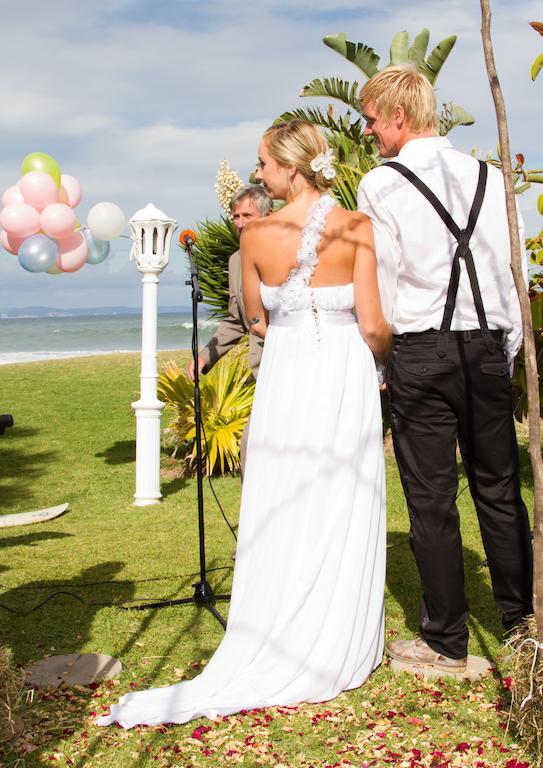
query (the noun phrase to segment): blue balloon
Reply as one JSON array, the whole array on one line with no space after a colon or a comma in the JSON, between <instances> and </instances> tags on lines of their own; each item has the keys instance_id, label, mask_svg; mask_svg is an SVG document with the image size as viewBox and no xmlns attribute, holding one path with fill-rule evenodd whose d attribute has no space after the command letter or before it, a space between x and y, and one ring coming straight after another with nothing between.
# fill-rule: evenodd
<instances>
[{"instance_id":1,"label":"blue balloon","mask_svg":"<svg viewBox=\"0 0 543 768\"><path fill-rule=\"evenodd\" d=\"M89 230L85 229L83 232L88 248L87 264L98 264L106 259L110 251L110 245L109 241L96 239Z\"/></svg>"},{"instance_id":2,"label":"blue balloon","mask_svg":"<svg viewBox=\"0 0 543 768\"><path fill-rule=\"evenodd\" d=\"M55 264L58 254L58 246L56 241L42 234L37 234L29 237L23 241L18 250L18 259L20 264L25 270L35 273L44 272Z\"/></svg>"}]
</instances>

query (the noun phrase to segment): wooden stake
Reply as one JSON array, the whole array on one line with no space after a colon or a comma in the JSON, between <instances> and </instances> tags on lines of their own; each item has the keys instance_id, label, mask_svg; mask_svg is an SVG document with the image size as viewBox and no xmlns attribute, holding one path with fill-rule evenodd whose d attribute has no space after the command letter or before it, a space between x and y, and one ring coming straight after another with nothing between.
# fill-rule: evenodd
<instances>
[{"instance_id":1,"label":"wooden stake","mask_svg":"<svg viewBox=\"0 0 543 768\"><path fill-rule=\"evenodd\" d=\"M482 26L481 31L487 72L496 112L506 197L507 212L511 249L511 266L515 284L519 298L524 336L524 349L527 384L529 436L529 450L534 480L534 607L537 630L537 640L543 643L543 460L541 450L539 382L530 301L524 280L521 261L521 249L512 173L511 158L505 105L495 66L490 28L491 13L488 0L480 0L482 15Z\"/></svg>"}]
</instances>

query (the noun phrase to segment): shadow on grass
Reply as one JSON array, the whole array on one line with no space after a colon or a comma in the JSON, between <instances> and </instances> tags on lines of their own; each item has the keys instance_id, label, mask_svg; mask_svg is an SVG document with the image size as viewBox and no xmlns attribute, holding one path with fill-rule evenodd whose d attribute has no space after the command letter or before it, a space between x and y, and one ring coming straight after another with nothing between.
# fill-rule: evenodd
<instances>
[{"instance_id":1,"label":"shadow on grass","mask_svg":"<svg viewBox=\"0 0 543 768\"><path fill-rule=\"evenodd\" d=\"M6 512L8 508L15 506L19 507L22 502L26 503L34 499L36 495L34 483L45 474L47 465L57 460L58 456L58 451L46 451L36 452L32 449L24 450L16 446L10 441L2 446L2 458L0 462L0 500L1 507L0 512Z\"/></svg>"},{"instance_id":2,"label":"shadow on grass","mask_svg":"<svg viewBox=\"0 0 543 768\"><path fill-rule=\"evenodd\" d=\"M90 636L90 631L96 612L103 606L113 605L133 595L134 585L130 582L115 582L113 577L123 569L125 563L113 561L99 564L85 569L71 579L62 581L47 579L27 583L7 590L0 595L1 608L10 615L10 626L3 632L18 661L24 662L38 657L43 649L47 648L50 653L74 653L84 646Z\"/></svg>"},{"instance_id":3,"label":"shadow on grass","mask_svg":"<svg viewBox=\"0 0 543 768\"><path fill-rule=\"evenodd\" d=\"M101 452L95 454L95 457L100 458L104 458L106 464L112 465L116 465L135 462L136 450L136 440L126 440L124 441L118 441L108 448Z\"/></svg>"},{"instance_id":4,"label":"shadow on grass","mask_svg":"<svg viewBox=\"0 0 543 768\"><path fill-rule=\"evenodd\" d=\"M180 490L186 487L187 483L186 479L182 477L176 477L168 481L161 481L161 491L163 498L167 498L169 496L174 494ZM196 500L195 505L196 507Z\"/></svg>"},{"instance_id":5,"label":"shadow on grass","mask_svg":"<svg viewBox=\"0 0 543 768\"><path fill-rule=\"evenodd\" d=\"M59 539L73 536L73 534L51 531L41 531L24 534L0 538L0 540L3 547L8 546L32 546L37 544L42 541L53 539Z\"/></svg>"}]
</instances>

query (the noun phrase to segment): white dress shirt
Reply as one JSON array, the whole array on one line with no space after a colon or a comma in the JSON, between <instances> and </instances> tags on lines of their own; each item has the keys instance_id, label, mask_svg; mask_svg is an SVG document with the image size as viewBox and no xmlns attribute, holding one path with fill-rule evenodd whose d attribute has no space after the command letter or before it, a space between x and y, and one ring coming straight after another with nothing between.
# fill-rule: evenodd
<instances>
[{"instance_id":1,"label":"white dress shirt","mask_svg":"<svg viewBox=\"0 0 543 768\"><path fill-rule=\"evenodd\" d=\"M392 325L393 333L418 332L441 327L453 258L457 242L440 217L423 195L397 171L385 165L364 175L358 191L358 208L371 218L375 240L383 308ZM506 350L509 361L513 360L522 342L520 307L510 268L510 247L502 172L490 165L484 200L470 243L489 329L507 330ZM410 140L400 151L396 160L409 168L432 190L461 229L465 229L476 190L479 166L475 158L454 149L447 137L431 137ZM460 282L451 327L452 331L476 329L479 325L465 263L461 260ZM521 245L524 249L523 223L519 215ZM523 265L527 283L527 259L523 251Z\"/></svg>"}]
</instances>

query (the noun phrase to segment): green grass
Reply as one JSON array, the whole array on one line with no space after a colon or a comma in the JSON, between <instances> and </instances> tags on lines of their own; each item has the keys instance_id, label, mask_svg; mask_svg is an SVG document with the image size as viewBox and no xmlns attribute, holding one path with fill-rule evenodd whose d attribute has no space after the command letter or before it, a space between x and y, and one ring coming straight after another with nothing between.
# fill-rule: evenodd
<instances>
[{"instance_id":1,"label":"green grass","mask_svg":"<svg viewBox=\"0 0 543 768\"><path fill-rule=\"evenodd\" d=\"M363 765L430 766L520 766L525 761L504 725L508 695L498 674L479 684L424 681L404 675L395 677L384 663L364 686L325 704L247 713L218 720L125 732L115 727L100 729L93 726L90 712L101 712L127 690L171 683L194 675L218 645L223 630L207 610L189 606L130 612L117 607L122 601L187 596L198 573L196 483L167 472L162 484L163 503L145 508L133 507L135 418L129 403L137 398L139 357L129 354L0 367L0 412L13 413L16 425L0 438L0 512L7 514L70 502L70 512L49 523L0 530L3 557L0 561L0 642L10 647L21 664L53 654L91 651L111 654L123 660L121 679L105 683L95 690L36 691L23 707L27 735L0 760L0 765L106 767L256 765L287 766ZM389 552L386 604L388 637L416 633L419 590L415 566L407 541L408 517L393 457L387 458ZM492 596L475 516L468 491L459 497L465 550L467 589L472 610L470 652L492 658L504 674L501 624ZM208 578L217 593L229 590L234 542L205 484ZM230 520L236 522L240 490L238 477L216 479L213 485ZM532 506L529 463L524 445L521 454L525 502ZM164 455L164 468L172 469ZM205 724L209 731L194 730Z\"/></svg>"}]
</instances>

